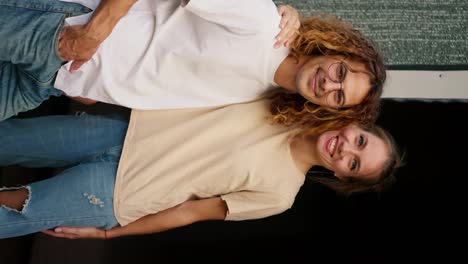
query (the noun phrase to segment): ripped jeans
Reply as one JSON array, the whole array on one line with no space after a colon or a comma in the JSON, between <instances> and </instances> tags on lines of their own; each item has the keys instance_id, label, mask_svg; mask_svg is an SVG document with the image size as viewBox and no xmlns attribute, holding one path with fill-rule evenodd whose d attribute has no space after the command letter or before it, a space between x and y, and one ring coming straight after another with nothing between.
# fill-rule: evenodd
<instances>
[{"instance_id":1,"label":"ripped jeans","mask_svg":"<svg viewBox=\"0 0 468 264\"><path fill-rule=\"evenodd\" d=\"M126 120L108 117L85 115L76 116L50 116L26 119L10 119L0 123L0 167L14 164L29 167L61 167L66 168L52 178L26 185L12 188L1 188L2 191L23 188L28 190L29 195L20 212L1 205L0 210L0 238L14 237L24 235L59 226L91 226L108 229L118 224L114 214L113 205L113 194L115 178L122 147L128 124Z\"/></svg>"}]
</instances>

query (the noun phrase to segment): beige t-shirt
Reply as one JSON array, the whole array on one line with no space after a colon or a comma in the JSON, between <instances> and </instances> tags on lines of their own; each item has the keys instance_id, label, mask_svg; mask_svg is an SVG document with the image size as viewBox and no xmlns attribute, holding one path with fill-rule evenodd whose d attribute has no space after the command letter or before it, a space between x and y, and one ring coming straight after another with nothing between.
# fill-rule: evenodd
<instances>
[{"instance_id":1,"label":"beige t-shirt","mask_svg":"<svg viewBox=\"0 0 468 264\"><path fill-rule=\"evenodd\" d=\"M289 150L290 129L269 124L268 100L259 100L253 102L214 108L170 110L133 110L117 174L114 196L114 208L116 217L121 225L125 225L142 217L177 205L187 200L208 198L218 196L227 202L228 210L226 220L240 220L261 218L280 213L290 208L305 178L304 174L296 167Z\"/></svg>"}]
</instances>

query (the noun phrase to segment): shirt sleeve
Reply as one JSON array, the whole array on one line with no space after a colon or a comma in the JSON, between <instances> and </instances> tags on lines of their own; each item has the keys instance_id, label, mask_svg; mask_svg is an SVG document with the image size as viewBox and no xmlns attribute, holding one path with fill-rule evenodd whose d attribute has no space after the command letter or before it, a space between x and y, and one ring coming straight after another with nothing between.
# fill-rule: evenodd
<instances>
[{"instance_id":1,"label":"shirt sleeve","mask_svg":"<svg viewBox=\"0 0 468 264\"><path fill-rule=\"evenodd\" d=\"M225 220L232 220L237 221L241 220L258 219L282 213L291 207L293 202L287 200L278 194L261 192L243 191L239 192L235 192L220 196L227 203L228 211Z\"/></svg>"},{"instance_id":2,"label":"shirt sleeve","mask_svg":"<svg viewBox=\"0 0 468 264\"><path fill-rule=\"evenodd\" d=\"M269 0L191 0L186 2L185 8L194 14L206 20L229 28L235 30L246 32L256 32L273 28L279 28L280 17L278 13L277 8L273 1ZM182 2L182 6L184 6L184 2Z\"/></svg>"}]
</instances>

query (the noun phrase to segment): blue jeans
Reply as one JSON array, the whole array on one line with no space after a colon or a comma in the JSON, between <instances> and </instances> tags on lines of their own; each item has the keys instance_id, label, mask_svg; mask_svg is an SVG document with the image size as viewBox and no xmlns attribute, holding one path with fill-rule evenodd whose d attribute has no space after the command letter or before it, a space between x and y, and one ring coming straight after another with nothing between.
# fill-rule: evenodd
<instances>
[{"instance_id":1,"label":"blue jeans","mask_svg":"<svg viewBox=\"0 0 468 264\"><path fill-rule=\"evenodd\" d=\"M53 86L57 72L64 62L59 57L57 53L57 40L66 17L87 13L91 10L79 4L61 2L57 0L0 0L0 121L4 120L21 112L27 111L37 107L51 96L59 96L63 93Z\"/></svg>"},{"instance_id":2,"label":"blue jeans","mask_svg":"<svg viewBox=\"0 0 468 264\"><path fill-rule=\"evenodd\" d=\"M114 214L113 205L113 195L115 178L121 151L128 125L127 121L109 117L83 115L79 116L50 116L27 119L10 119L0 123L0 166L17 164L28 167L64 167L65 169L52 178L22 186L10 188L0 188L1 191L23 188L29 189L29 196L20 212L4 206L0 207L0 238L14 237L32 233L58 226L93 226L101 228L110 228L118 224Z\"/></svg>"}]
</instances>

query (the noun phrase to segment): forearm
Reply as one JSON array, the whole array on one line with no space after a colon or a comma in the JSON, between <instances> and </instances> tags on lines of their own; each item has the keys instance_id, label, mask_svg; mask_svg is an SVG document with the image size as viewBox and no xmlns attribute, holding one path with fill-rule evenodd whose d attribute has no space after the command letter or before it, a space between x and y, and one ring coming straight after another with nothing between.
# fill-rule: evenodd
<instances>
[{"instance_id":1,"label":"forearm","mask_svg":"<svg viewBox=\"0 0 468 264\"><path fill-rule=\"evenodd\" d=\"M79 97L68 97L71 98L73 100L86 105L89 105L97 103L97 101L91 99Z\"/></svg>"},{"instance_id":2,"label":"forearm","mask_svg":"<svg viewBox=\"0 0 468 264\"><path fill-rule=\"evenodd\" d=\"M219 198L213 198L206 201L189 201L177 206L165 210L158 213L145 216L123 227L117 227L107 231L107 237L110 238L131 235L138 235L156 233L191 224L195 222L207 220L222 220L226 217L227 208L226 203Z\"/></svg>"},{"instance_id":3,"label":"forearm","mask_svg":"<svg viewBox=\"0 0 468 264\"><path fill-rule=\"evenodd\" d=\"M131 7L137 0L101 0L100 4L94 12L92 17L85 27L87 32L97 40L101 42L110 34L115 26L118 22L128 11Z\"/></svg>"},{"instance_id":4,"label":"forearm","mask_svg":"<svg viewBox=\"0 0 468 264\"><path fill-rule=\"evenodd\" d=\"M169 209L158 213L145 216L125 226L121 227L116 227L112 229L107 231L107 237L110 238L132 235L138 235L156 233L168 230L174 228L179 227L190 224L191 222L181 218L177 217L177 208L171 208Z\"/></svg>"}]
</instances>

